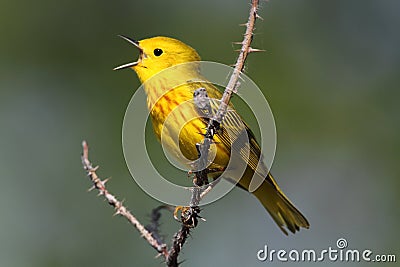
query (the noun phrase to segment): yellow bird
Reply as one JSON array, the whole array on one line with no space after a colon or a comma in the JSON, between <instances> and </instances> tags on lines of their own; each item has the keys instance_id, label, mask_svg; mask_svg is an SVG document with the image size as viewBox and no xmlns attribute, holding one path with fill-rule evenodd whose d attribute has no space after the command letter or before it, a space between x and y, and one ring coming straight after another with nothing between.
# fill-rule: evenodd
<instances>
[{"instance_id":1,"label":"yellow bird","mask_svg":"<svg viewBox=\"0 0 400 267\"><path fill-rule=\"evenodd\" d=\"M147 102L154 131L160 141L161 133L179 136L179 145L167 140L167 149L173 155L181 153L187 158L195 161L198 157L198 152L195 144L201 142L204 137L198 133L204 132L208 122L200 116L199 110L192 101L196 90L200 88L205 88L209 98L220 99L223 94L210 83L193 82L181 85L174 88L168 86L174 82L166 79L151 83L145 83L154 75L168 68L182 63L197 62L201 60L196 50L180 41L169 37L155 37L137 41L124 36L120 36L135 46L140 51L139 60L114 68L116 69L132 68L137 74L141 82L145 84L145 90L147 97ZM260 177L263 181L260 187L252 193L254 194L269 213L282 231L287 234L286 228L294 233L302 227L309 228L309 224L306 218L301 214L280 189L265 165L261 164L262 168L266 170L267 175ZM230 127L233 132L238 124L245 125L248 137L249 156L243 158L246 167L243 175L237 185L242 188L248 190L253 174L257 175L256 169L261 157L261 149L252 132L242 118L234 112L228 112L223 120L222 128ZM223 168L227 166L231 155L231 145L236 140L231 140L226 131L219 131L214 137L216 149L216 154L211 166ZM198 68L194 64L179 74L190 80L200 75ZM173 109L188 100L183 112L174 112L171 123L164 123ZM234 109L232 103L229 109Z\"/></svg>"}]
</instances>

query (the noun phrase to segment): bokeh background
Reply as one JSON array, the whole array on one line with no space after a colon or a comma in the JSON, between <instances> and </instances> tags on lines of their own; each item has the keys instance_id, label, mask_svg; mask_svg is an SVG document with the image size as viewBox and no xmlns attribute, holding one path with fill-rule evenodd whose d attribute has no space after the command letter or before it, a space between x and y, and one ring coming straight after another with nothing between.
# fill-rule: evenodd
<instances>
[{"instance_id":1,"label":"bokeh background","mask_svg":"<svg viewBox=\"0 0 400 267\"><path fill-rule=\"evenodd\" d=\"M144 193L131 178L124 161L121 142L122 123L125 110L139 83L134 73L128 70L113 73L112 68L134 58L134 49L116 35L123 34L139 39L157 35L173 36L195 47L205 60L231 64L236 58L232 41L240 41L244 28L237 26L248 18L249 1L98 1L40 1L2 0L0 13L0 266L163 266L161 258L155 259L155 252L124 219L112 216L113 210L93 192L87 193L90 184L80 165L81 140L86 139L91 145L91 160L100 166L99 175L112 178L108 188L123 200L141 221L147 222L149 211L159 203ZM266 53L251 54L246 65L246 72L262 89L272 108L277 124L278 146L272 170L282 188L310 221L311 229L287 237L282 234L255 198L243 191L236 189L219 201L206 207L202 213L208 220L194 231L181 256L184 266L274 266L277 262L258 262L256 252L265 245L273 249L324 249L335 245L337 238L347 238L350 248L369 249L377 253L400 255L398 228L400 216L398 189L400 185L399 151L400 147L399 98L400 70L399 0L348 0L329 1L307 0L272 0L263 4L259 13L265 19L258 22L253 46L266 50ZM167 213L163 220L163 234L173 233L179 226ZM335 266L351 266L356 264L336 262ZM309 266L298 262L296 266Z\"/></svg>"}]
</instances>

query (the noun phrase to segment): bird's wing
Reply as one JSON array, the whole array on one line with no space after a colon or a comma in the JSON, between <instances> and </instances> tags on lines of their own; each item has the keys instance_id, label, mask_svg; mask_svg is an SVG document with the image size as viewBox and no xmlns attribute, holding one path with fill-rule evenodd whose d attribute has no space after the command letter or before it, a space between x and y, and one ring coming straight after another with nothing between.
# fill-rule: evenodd
<instances>
[{"instance_id":1,"label":"bird's wing","mask_svg":"<svg viewBox=\"0 0 400 267\"><path fill-rule=\"evenodd\" d=\"M221 125L221 130L216 133L217 138L223 143L226 148L232 148L231 153L239 153L241 157L254 172L259 172L264 178L268 172L266 165L261 162L260 166L257 167L262 156L260 147L253 133L249 127L239 114L235 110L234 106L230 103L226 114ZM194 92L199 88L206 88L207 93L210 100L211 114L198 114L201 116L206 115L202 119L207 126L210 117L210 115L214 115L218 108L222 94L216 87L209 83L193 83L192 86ZM200 109L198 113L202 113Z\"/></svg>"}]
</instances>

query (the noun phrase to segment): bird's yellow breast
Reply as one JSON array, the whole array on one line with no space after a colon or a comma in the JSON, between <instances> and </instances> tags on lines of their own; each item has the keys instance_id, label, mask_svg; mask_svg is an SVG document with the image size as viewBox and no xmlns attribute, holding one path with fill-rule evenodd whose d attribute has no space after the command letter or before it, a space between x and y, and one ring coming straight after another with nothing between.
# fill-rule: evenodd
<instances>
[{"instance_id":1,"label":"bird's yellow breast","mask_svg":"<svg viewBox=\"0 0 400 267\"><path fill-rule=\"evenodd\" d=\"M191 161L196 160L199 156L195 144L203 142L206 125L206 120L198 113L193 101L193 93L196 88L188 84L180 86L168 91L161 96L155 99L154 95L154 90L164 90L166 89L155 88L149 89L153 92L148 91L148 97L147 102L154 131L158 139L162 142L164 147L173 155L178 159L183 155L186 159ZM229 148L225 147L216 134L214 139L215 143L212 149L215 149L216 156L214 160L215 165L225 166L229 160Z\"/></svg>"}]
</instances>

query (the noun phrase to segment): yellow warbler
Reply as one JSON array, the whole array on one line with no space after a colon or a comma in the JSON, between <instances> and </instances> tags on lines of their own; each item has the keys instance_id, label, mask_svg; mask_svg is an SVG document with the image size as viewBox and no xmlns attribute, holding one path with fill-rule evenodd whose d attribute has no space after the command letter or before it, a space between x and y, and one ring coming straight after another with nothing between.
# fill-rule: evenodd
<instances>
[{"instance_id":1,"label":"yellow warbler","mask_svg":"<svg viewBox=\"0 0 400 267\"><path fill-rule=\"evenodd\" d=\"M199 110L193 103L194 92L203 87L210 98L220 99L222 95L220 91L210 83L193 82L170 88L168 79L145 85L145 89L149 111L155 133L160 141L162 133L179 136L179 145L167 141L167 148L172 156L181 153L187 158L195 161L198 157L198 152L196 148L196 143L200 143L204 137L198 133L203 132L207 125L206 121L200 117ZM121 36L135 46L141 52L137 61L120 66L114 69L132 68L137 74L143 84L156 74L168 68L179 64L200 61L200 57L194 49L180 41L169 37L157 37L136 41L127 37ZM260 187L252 193L256 196L272 217L282 231L287 234L286 228L294 233L301 228L310 228L307 220L293 205L280 189L271 174L267 171L265 176L260 177L263 181ZM248 190L253 175L258 175L256 169L261 157L261 150L252 132L240 117L231 112L227 112L221 127L228 127L235 128L238 122L245 125L248 137L249 156L243 158L246 168L237 185L242 188ZM226 131L219 131L214 137L216 149L216 154L211 166L223 168L227 166L231 155L231 146L234 141L228 136ZM190 80L199 75L197 67L188 67L181 75ZM173 109L186 101L189 101L181 112L176 112L171 119L173 123L164 124ZM263 170L268 168L261 163ZM234 110L233 105L229 107ZM224 124L225 120L229 122Z\"/></svg>"}]
</instances>

